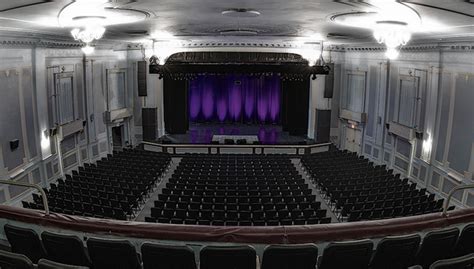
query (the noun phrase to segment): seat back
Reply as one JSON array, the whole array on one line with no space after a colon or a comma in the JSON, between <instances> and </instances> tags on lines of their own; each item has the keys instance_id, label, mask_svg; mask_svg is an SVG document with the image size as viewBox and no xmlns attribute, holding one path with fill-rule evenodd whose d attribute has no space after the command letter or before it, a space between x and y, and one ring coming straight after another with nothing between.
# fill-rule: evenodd
<instances>
[{"instance_id":1,"label":"seat back","mask_svg":"<svg viewBox=\"0 0 474 269\"><path fill-rule=\"evenodd\" d=\"M53 261L71 265L84 266L90 266L91 264L90 260L85 250L83 243L77 236L57 234L49 232L43 232L41 235L43 243L48 259Z\"/></svg>"},{"instance_id":2,"label":"seat back","mask_svg":"<svg viewBox=\"0 0 474 269\"><path fill-rule=\"evenodd\" d=\"M201 250L200 255L200 269L220 269L224 268L233 269L256 269L256 250L249 246L206 246Z\"/></svg>"},{"instance_id":3,"label":"seat back","mask_svg":"<svg viewBox=\"0 0 474 269\"><path fill-rule=\"evenodd\" d=\"M420 265L425 269L430 267L430 265L436 261L452 257L453 251L460 231L456 228L450 229L430 232L425 236L416 259L416 264Z\"/></svg>"},{"instance_id":4,"label":"seat back","mask_svg":"<svg viewBox=\"0 0 474 269\"><path fill-rule=\"evenodd\" d=\"M143 264L144 269L160 268L161 269L196 269L196 265L194 251L190 247L184 246L164 245L160 244L144 243L141 248Z\"/></svg>"},{"instance_id":5,"label":"seat back","mask_svg":"<svg viewBox=\"0 0 474 269\"><path fill-rule=\"evenodd\" d=\"M474 224L470 224L465 227L461 233L461 234L457 243L456 250L456 256L461 256L466 255L472 253L474 253Z\"/></svg>"},{"instance_id":6,"label":"seat back","mask_svg":"<svg viewBox=\"0 0 474 269\"><path fill-rule=\"evenodd\" d=\"M433 263L430 267L430 269L460 269L473 268L474 266L474 253L472 253L467 255L459 257L449 259L441 260L438 261Z\"/></svg>"},{"instance_id":7,"label":"seat back","mask_svg":"<svg viewBox=\"0 0 474 269\"><path fill-rule=\"evenodd\" d=\"M370 240L363 240L361 241L334 243L329 244L324 250L323 255L321 259L320 269L344 268L359 269L363 269L368 268L369 262L372 254L373 244Z\"/></svg>"},{"instance_id":8,"label":"seat back","mask_svg":"<svg viewBox=\"0 0 474 269\"><path fill-rule=\"evenodd\" d=\"M5 269L32 269L34 268L33 264L26 256L22 254L18 254L0 250L0 268Z\"/></svg>"},{"instance_id":9,"label":"seat back","mask_svg":"<svg viewBox=\"0 0 474 269\"><path fill-rule=\"evenodd\" d=\"M315 245L310 244L306 245L276 245L268 246L264 251L262 261L262 269L290 269L294 268L303 269L314 269L316 266L318 255L318 249Z\"/></svg>"},{"instance_id":10,"label":"seat back","mask_svg":"<svg viewBox=\"0 0 474 269\"><path fill-rule=\"evenodd\" d=\"M88 249L90 258L92 262L94 268L109 269L135 269L140 268L140 263L138 256L134 247L129 241L123 240L111 240L94 238L90 238L87 242Z\"/></svg>"},{"instance_id":11,"label":"seat back","mask_svg":"<svg viewBox=\"0 0 474 269\"><path fill-rule=\"evenodd\" d=\"M39 259L44 258L45 254L44 250L38 235L35 231L30 229L18 227L9 224L5 224L4 228L6 236L11 246L11 251L17 253L22 254L28 257L33 263L37 263Z\"/></svg>"},{"instance_id":12,"label":"seat back","mask_svg":"<svg viewBox=\"0 0 474 269\"><path fill-rule=\"evenodd\" d=\"M371 262L371 268L376 269L403 269L408 267L412 265L414 261L421 239L419 235L409 235L411 236L392 237L388 237L381 240L377 246L377 248L373 258Z\"/></svg>"},{"instance_id":13,"label":"seat back","mask_svg":"<svg viewBox=\"0 0 474 269\"><path fill-rule=\"evenodd\" d=\"M89 269L89 267L73 265L71 265L55 262L45 259L41 259L38 263L38 269Z\"/></svg>"}]
</instances>

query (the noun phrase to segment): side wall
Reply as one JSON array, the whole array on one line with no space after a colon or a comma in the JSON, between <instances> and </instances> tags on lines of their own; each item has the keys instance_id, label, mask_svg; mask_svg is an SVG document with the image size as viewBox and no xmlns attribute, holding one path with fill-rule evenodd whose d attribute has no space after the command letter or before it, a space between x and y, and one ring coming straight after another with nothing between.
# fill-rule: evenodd
<instances>
[{"instance_id":1,"label":"side wall","mask_svg":"<svg viewBox=\"0 0 474 269\"><path fill-rule=\"evenodd\" d=\"M334 140L340 148L356 151L378 164L385 164L396 172L411 179L423 187L445 198L451 189L459 185L473 183L474 163L474 105L474 52L470 50L458 51L446 48L433 51L403 52L397 60L388 62L383 54L378 52L346 51L344 60L340 61L341 67L336 76L341 86L338 93L340 97L339 103L340 107L334 114L338 113L338 139ZM474 190L458 191L452 200L453 204L460 206L474 206Z\"/></svg>"},{"instance_id":2,"label":"side wall","mask_svg":"<svg viewBox=\"0 0 474 269\"><path fill-rule=\"evenodd\" d=\"M86 162L94 162L112 151L111 127L120 124L124 125L124 136L134 135L125 118L121 123L104 120L104 112L108 110L110 99L114 88L108 79L109 70L120 70L127 72L127 53L107 50L98 50L93 56L85 58L80 49L61 49L26 47L20 48L0 47L0 129L0 179L39 184L44 187ZM0 203L12 205L20 205L22 200L30 196L31 190L21 187L0 185ZM72 120L67 124L58 124L58 108L56 99L66 96L58 91L62 87L68 87L73 96L69 96L73 102L72 109L62 108L69 111ZM126 106L133 108L133 98L131 90L125 90ZM18 146L9 146L17 142Z\"/></svg>"}]
</instances>

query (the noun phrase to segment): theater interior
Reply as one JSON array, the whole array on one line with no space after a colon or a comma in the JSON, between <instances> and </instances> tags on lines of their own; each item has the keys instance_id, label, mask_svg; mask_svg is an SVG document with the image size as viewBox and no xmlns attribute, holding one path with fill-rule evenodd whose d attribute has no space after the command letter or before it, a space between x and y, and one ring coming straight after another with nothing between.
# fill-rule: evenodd
<instances>
[{"instance_id":1,"label":"theater interior","mask_svg":"<svg viewBox=\"0 0 474 269\"><path fill-rule=\"evenodd\" d=\"M255 1L233 0L0 0L0 269L153 269L346 269L435 269L474 268L474 0L277 0Z\"/></svg>"}]
</instances>

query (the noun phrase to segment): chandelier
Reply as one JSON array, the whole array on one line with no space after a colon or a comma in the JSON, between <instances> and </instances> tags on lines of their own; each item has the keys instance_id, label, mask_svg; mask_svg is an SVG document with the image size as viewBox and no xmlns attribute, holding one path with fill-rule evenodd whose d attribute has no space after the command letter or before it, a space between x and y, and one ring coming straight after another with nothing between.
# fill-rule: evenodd
<instances>
[{"instance_id":1,"label":"chandelier","mask_svg":"<svg viewBox=\"0 0 474 269\"><path fill-rule=\"evenodd\" d=\"M387 47L386 54L387 58L394 59L398 57L400 48L406 45L411 38L411 33L407 26L407 23L398 21L377 21L374 31L374 37L378 43L383 44Z\"/></svg>"},{"instance_id":2,"label":"chandelier","mask_svg":"<svg viewBox=\"0 0 474 269\"><path fill-rule=\"evenodd\" d=\"M102 38L106 30L103 26L98 26L94 27L88 26L83 29L77 28L76 28L71 31L71 34L76 41L80 41L84 43L88 44L95 40L98 40Z\"/></svg>"}]
</instances>

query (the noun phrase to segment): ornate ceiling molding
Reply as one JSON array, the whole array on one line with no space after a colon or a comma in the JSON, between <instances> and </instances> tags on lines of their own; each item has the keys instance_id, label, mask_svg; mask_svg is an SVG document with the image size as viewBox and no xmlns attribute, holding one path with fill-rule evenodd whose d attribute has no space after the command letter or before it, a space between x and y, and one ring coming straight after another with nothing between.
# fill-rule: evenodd
<instances>
[{"instance_id":1,"label":"ornate ceiling molding","mask_svg":"<svg viewBox=\"0 0 474 269\"><path fill-rule=\"evenodd\" d=\"M455 44L451 43L428 44L408 45L401 48L401 51L414 52L418 51L422 52L443 51L474 51L474 42L463 42ZM343 45L333 45L325 48L325 50L331 51L348 52L383 52L386 50L385 47L377 45L370 46L370 45L365 46Z\"/></svg>"}]
</instances>

